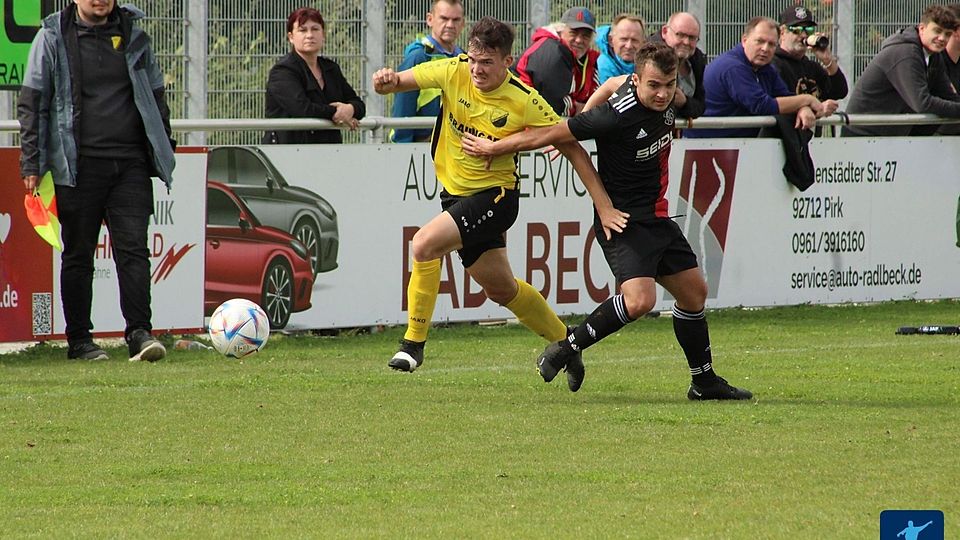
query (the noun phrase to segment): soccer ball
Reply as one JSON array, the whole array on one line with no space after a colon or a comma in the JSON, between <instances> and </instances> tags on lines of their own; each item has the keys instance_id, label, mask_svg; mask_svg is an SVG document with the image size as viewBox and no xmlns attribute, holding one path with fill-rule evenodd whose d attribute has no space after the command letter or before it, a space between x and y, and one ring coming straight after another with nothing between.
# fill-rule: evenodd
<instances>
[{"instance_id":1,"label":"soccer ball","mask_svg":"<svg viewBox=\"0 0 960 540\"><path fill-rule=\"evenodd\" d=\"M227 357L240 359L257 352L263 348L267 342L270 328L267 316L260 306L255 303L245 299L236 298L226 301L215 310L210 319L208 329L210 338L215 349Z\"/></svg>"}]
</instances>

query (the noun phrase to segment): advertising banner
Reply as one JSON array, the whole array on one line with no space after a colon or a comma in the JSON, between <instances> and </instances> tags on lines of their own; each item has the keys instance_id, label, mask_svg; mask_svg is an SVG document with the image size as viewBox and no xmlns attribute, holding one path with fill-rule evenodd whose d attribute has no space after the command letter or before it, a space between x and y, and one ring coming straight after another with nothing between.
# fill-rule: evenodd
<instances>
[{"instance_id":1,"label":"advertising banner","mask_svg":"<svg viewBox=\"0 0 960 540\"><path fill-rule=\"evenodd\" d=\"M841 138L816 140L810 145L816 168L816 183L802 193L785 182L780 170L784 157L776 140L740 141L711 140L681 141L676 157L683 156L682 169L675 158L672 162L681 178L672 188L678 190L678 211L693 217L683 226L701 258L711 290L710 306L757 306L960 297L960 282L956 278L960 263L957 232L960 158L960 138L866 140ZM687 188L696 182L695 212L686 212ZM715 176L724 177L723 190L716 188ZM709 227L703 227L703 217L709 215ZM705 152L714 155L709 160L702 157Z\"/></svg>"},{"instance_id":2,"label":"advertising banner","mask_svg":"<svg viewBox=\"0 0 960 540\"><path fill-rule=\"evenodd\" d=\"M150 231L154 324L156 329L197 329L218 304L229 298L244 297L264 306L275 328L302 329L405 324L411 241L417 230L440 212L440 191L427 144L388 145L234 146L178 154L174 189L169 194L157 183L155 213ZM697 254L709 287L708 307L761 306L960 297L960 200L960 138L890 139L817 139L810 144L816 170L816 183L802 193L783 179L783 151L777 140L707 139L674 141L670 157L669 208ZM534 285L560 314L586 314L616 290L616 283L594 239L592 202L569 163L536 150L518 155L520 214L507 236L508 255L514 274ZM0 167L0 341L25 340L63 333L58 286L59 256L28 227L22 205L24 191L17 175L18 149L1 150ZM487 300L454 253L444 258L435 321L497 320L512 317L508 310ZM97 333L120 333L123 326L107 229L96 262L94 321ZM656 309L669 310L673 300L659 288Z\"/></svg>"},{"instance_id":3,"label":"advertising banner","mask_svg":"<svg viewBox=\"0 0 960 540\"><path fill-rule=\"evenodd\" d=\"M31 43L39 28L42 17L52 13L55 9L53 0L4 0L2 13L0 14L3 24L0 30L0 90L18 90L22 84Z\"/></svg>"},{"instance_id":4,"label":"advertising banner","mask_svg":"<svg viewBox=\"0 0 960 540\"><path fill-rule=\"evenodd\" d=\"M205 148L178 150L173 190L168 194L162 182L154 181L154 211L148 231L148 246L150 250L153 324L156 329L176 329L193 330L203 328L204 268L204 180L206 173ZM25 189L19 175L19 148L1 148L0 153L0 341L23 341L61 337L65 331L59 291L60 252L55 250L36 233L27 219L24 204ZM102 225L99 244L95 253L93 316L95 334L122 335L125 325L119 306L119 291L108 231Z\"/></svg>"}]
</instances>

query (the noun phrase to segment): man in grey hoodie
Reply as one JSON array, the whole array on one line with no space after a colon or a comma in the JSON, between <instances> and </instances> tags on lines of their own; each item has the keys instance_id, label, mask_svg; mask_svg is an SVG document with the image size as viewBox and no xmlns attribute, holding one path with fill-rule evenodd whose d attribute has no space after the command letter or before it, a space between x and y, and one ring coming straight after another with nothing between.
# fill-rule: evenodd
<instances>
[{"instance_id":1,"label":"man in grey hoodie","mask_svg":"<svg viewBox=\"0 0 960 540\"><path fill-rule=\"evenodd\" d=\"M32 192L46 173L52 175L63 242L60 285L70 360L106 360L107 354L93 342L91 314L95 254L100 243L101 222L106 223L119 283L121 311L126 322L125 335L131 361L157 361L166 354L163 345L151 336L150 263L147 236L148 221L154 206L151 176L158 176L169 190L175 163L168 108L164 96L164 81L146 33L134 22L144 14L131 6L117 7L115 0L74 0L66 8L45 18L32 44L18 106L21 129L21 175L27 192Z\"/></svg>"},{"instance_id":2,"label":"man in grey hoodie","mask_svg":"<svg viewBox=\"0 0 960 540\"><path fill-rule=\"evenodd\" d=\"M931 5L924 10L919 26L906 28L884 40L879 51L858 79L846 109L848 114L882 114L931 113L946 117L960 117L960 97L950 85L941 52L960 24L951 10L939 5ZM904 136L919 133L911 125L861 126L844 126L843 136Z\"/></svg>"}]
</instances>

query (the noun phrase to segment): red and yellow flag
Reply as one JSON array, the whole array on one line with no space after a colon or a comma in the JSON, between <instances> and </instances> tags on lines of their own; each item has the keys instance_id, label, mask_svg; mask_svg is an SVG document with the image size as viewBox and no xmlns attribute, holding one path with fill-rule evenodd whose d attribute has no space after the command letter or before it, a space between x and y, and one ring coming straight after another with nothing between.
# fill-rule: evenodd
<instances>
[{"instance_id":1,"label":"red and yellow flag","mask_svg":"<svg viewBox=\"0 0 960 540\"><path fill-rule=\"evenodd\" d=\"M51 173L47 172L40 180L33 193L25 195L24 205L28 219L38 234L60 252L63 248L60 236L60 223L57 215L55 191Z\"/></svg>"}]
</instances>

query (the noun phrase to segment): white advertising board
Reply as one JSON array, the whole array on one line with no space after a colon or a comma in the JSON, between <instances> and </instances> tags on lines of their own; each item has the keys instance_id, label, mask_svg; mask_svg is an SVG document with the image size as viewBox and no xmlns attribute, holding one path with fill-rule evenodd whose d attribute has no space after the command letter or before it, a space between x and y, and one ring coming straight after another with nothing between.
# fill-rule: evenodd
<instances>
[{"instance_id":1,"label":"white advertising board","mask_svg":"<svg viewBox=\"0 0 960 540\"><path fill-rule=\"evenodd\" d=\"M784 181L782 151L777 140L674 140L670 161L669 206L698 255L710 288L708 307L751 306L960 297L958 230L960 138L819 139L810 143L818 181L803 193ZM292 315L288 329L327 328L406 323L406 282L409 276L409 242L418 227L440 212L439 191L427 143L403 145L331 145L258 147L287 183L320 194L335 209L338 232L337 268L318 274L311 293L312 308ZM540 151L520 155L518 171L522 198L519 218L508 235L508 253L515 275L532 283L560 314L586 314L615 290L614 280L593 237L591 200L569 164L563 159L552 161ZM169 195L159 182L155 188L156 212L149 228L155 329L203 328L206 154L179 154L174 188ZM477 284L469 280L455 253L445 259L435 321L503 319L512 316L506 309L486 300ZM104 247L96 254L94 321L96 333L123 332L114 264L103 228ZM54 277L54 333L63 333L58 280ZM673 301L661 291L656 309L668 310ZM54 257L54 276L59 275L59 256Z\"/></svg>"},{"instance_id":2,"label":"white advertising board","mask_svg":"<svg viewBox=\"0 0 960 540\"><path fill-rule=\"evenodd\" d=\"M960 189L955 171L960 170L960 139L819 139L810 144L817 169L817 183L803 193L786 182L781 171L784 161L778 140L675 140L671 157L669 205L698 254L710 287L709 307L824 303L960 296L960 250L957 246L957 201ZM407 145L298 147L270 146L260 147L289 183L311 189L328 200L339 214L339 268L317 276L310 310L292 316L293 327L338 327L405 322L405 287L409 255L407 245L416 229L439 212L439 190L426 144ZM614 280L592 236L592 208L581 183L565 160L549 161L542 152L522 153L518 167L522 198L519 218L508 235L508 254L515 274L537 287L560 314L588 313L614 290ZM435 321L509 318L509 311L484 299L477 284L469 281L455 254L445 260ZM669 309L672 300L661 297L657 309Z\"/></svg>"},{"instance_id":3,"label":"white advertising board","mask_svg":"<svg viewBox=\"0 0 960 540\"><path fill-rule=\"evenodd\" d=\"M682 188L686 178L674 182L672 174L671 204L679 202L680 212L695 216L688 237L701 255L713 298L709 305L719 307L941 298L960 296L960 249L957 244L960 139L818 139L810 145L816 167L816 183L802 193L785 182L781 173L783 158L778 141L681 141L671 165L681 174L681 155L686 163L696 161L702 167L696 173L700 212L683 212L688 196ZM690 158L698 152L735 151L737 166L724 168ZM706 258L699 237L699 218L710 203L730 212L727 227L722 211L714 212L708 228ZM716 188L700 189L720 172L725 175L725 195L710 197ZM722 254L709 231L726 231Z\"/></svg>"}]
</instances>

